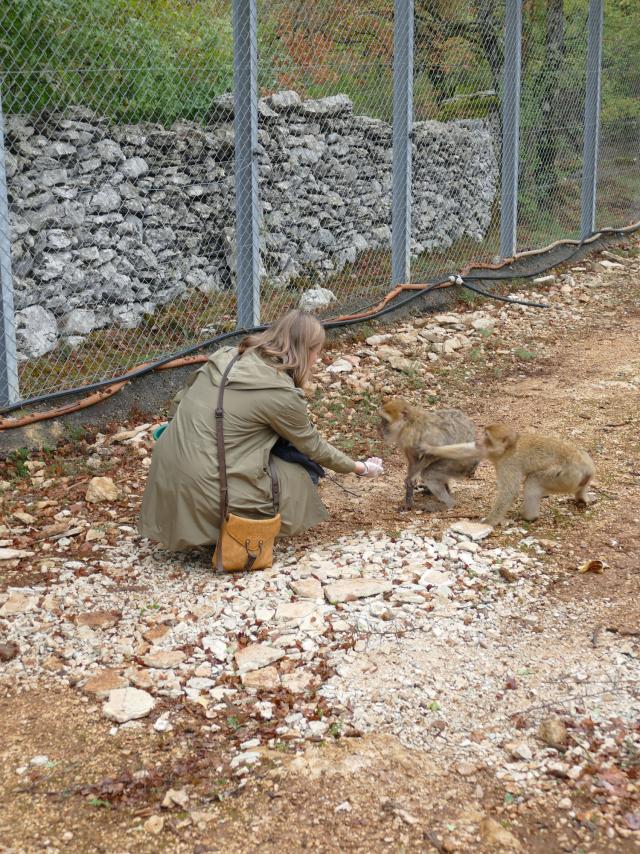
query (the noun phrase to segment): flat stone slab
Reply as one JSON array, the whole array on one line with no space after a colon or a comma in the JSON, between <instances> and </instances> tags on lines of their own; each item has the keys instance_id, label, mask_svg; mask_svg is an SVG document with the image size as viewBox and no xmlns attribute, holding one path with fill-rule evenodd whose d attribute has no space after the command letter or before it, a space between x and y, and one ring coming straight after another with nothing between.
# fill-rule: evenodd
<instances>
[{"instance_id":1,"label":"flat stone slab","mask_svg":"<svg viewBox=\"0 0 640 854\"><path fill-rule=\"evenodd\" d=\"M427 587L439 587L445 585L450 587L453 583L453 578L447 574L435 569L429 569L424 572L420 578L420 585Z\"/></svg>"},{"instance_id":2,"label":"flat stone slab","mask_svg":"<svg viewBox=\"0 0 640 854\"><path fill-rule=\"evenodd\" d=\"M121 613L117 611L94 611L78 614L75 619L76 625L81 626L88 626L92 628L111 628L115 626L121 618Z\"/></svg>"},{"instance_id":3,"label":"flat stone slab","mask_svg":"<svg viewBox=\"0 0 640 854\"><path fill-rule=\"evenodd\" d=\"M318 579L313 577L311 577L301 580L293 581L290 586L293 592L302 599L322 599L323 597L322 585Z\"/></svg>"},{"instance_id":4,"label":"flat stone slab","mask_svg":"<svg viewBox=\"0 0 640 854\"><path fill-rule=\"evenodd\" d=\"M350 579L342 579L325 586L325 596L328 602L332 604L357 600L358 599L379 595L392 590L392 581L381 578L354 578Z\"/></svg>"},{"instance_id":5,"label":"flat stone slab","mask_svg":"<svg viewBox=\"0 0 640 854\"><path fill-rule=\"evenodd\" d=\"M85 693L93 695L99 699L107 699L112 691L128 687L129 683L127 679L122 677L114 670L108 669L98 673L89 679L85 684L83 688Z\"/></svg>"},{"instance_id":6,"label":"flat stone slab","mask_svg":"<svg viewBox=\"0 0 640 854\"><path fill-rule=\"evenodd\" d=\"M277 690L281 684L280 676L277 669L273 666L268 666L261 669L242 674L241 679L243 686L263 690Z\"/></svg>"},{"instance_id":7,"label":"flat stone slab","mask_svg":"<svg viewBox=\"0 0 640 854\"><path fill-rule=\"evenodd\" d=\"M143 663L148 667L162 669L170 669L182 663L186 658L185 653L179 650L170 650L166 651L162 651L149 653L143 657Z\"/></svg>"},{"instance_id":8,"label":"flat stone slab","mask_svg":"<svg viewBox=\"0 0 640 854\"><path fill-rule=\"evenodd\" d=\"M89 503L96 503L112 501L116 500L119 496L119 491L111 478L97 476L92 478L88 485L85 497Z\"/></svg>"},{"instance_id":9,"label":"flat stone slab","mask_svg":"<svg viewBox=\"0 0 640 854\"><path fill-rule=\"evenodd\" d=\"M12 592L0 609L0 616L4 617L9 616L13 616L34 610L37 606L38 602L38 596L19 592Z\"/></svg>"},{"instance_id":10,"label":"flat stone slab","mask_svg":"<svg viewBox=\"0 0 640 854\"><path fill-rule=\"evenodd\" d=\"M108 700L103 707L103 713L109 719L121 723L147 716L153 709L156 703L155 699L147 692L136 688L128 687L116 689L110 692Z\"/></svg>"},{"instance_id":11,"label":"flat stone slab","mask_svg":"<svg viewBox=\"0 0 640 854\"><path fill-rule=\"evenodd\" d=\"M292 623L299 624L304 618L308 617L316 611L318 605L312 601L300 601L298 602L290 602L279 605L276 612L276 621L279 623Z\"/></svg>"},{"instance_id":12,"label":"flat stone slab","mask_svg":"<svg viewBox=\"0 0 640 854\"><path fill-rule=\"evenodd\" d=\"M479 523L466 520L462 520L453 524L450 528L452 532L464 535L473 541L479 541L484 539L490 535L493 531L493 527L484 523Z\"/></svg>"},{"instance_id":13,"label":"flat stone slab","mask_svg":"<svg viewBox=\"0 0 640 854\"><path fill-rule=\"evenodd\" d=\"M284 651L277 649L266 644L252 644L239 650L235 654L235 660L240 674L247 673L267 666L274 663L285 656Z\"/></svg>"},{"instance_id":14,"label":"flat stone slab","mask_svg":"<svg viewBox=\"0 0 640 854\"><path fill-rule=\"evenodd\" d=\"M31 551L20 549L2 547L0 550L0 561L8 561L20 559L31 556L35 554Z\"/></svg>"}]
</instances>

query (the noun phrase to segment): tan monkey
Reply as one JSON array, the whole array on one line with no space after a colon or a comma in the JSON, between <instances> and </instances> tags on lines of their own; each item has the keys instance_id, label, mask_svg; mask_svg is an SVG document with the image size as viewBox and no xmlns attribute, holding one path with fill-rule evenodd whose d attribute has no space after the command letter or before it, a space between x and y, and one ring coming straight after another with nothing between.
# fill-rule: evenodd
<instances>
[{"instance_id":1,"label":"tan monkey","mask_svg":"<svg viewBox=\"0 0 640 854\"><path fill-rule=\"evenodd\" d=\"M539 517L541 497L551 494L573 494L578 503L589 504L586 490L595 472L594 464L587 453L562 440L533 433L519 433L507 425L497 424L486 427L482 438L476 443L461 443L456 445L432 447L428 445L422 448L427 453L437 453L443 457L461 462L489 459L496 471L497 491L494 503L485 521L492 526L502 523L507 513L517 498L523 485L522 517L531 522Z\"/></svg>"},{"instance_id":2,"label":"tan monkey","mask_svg":"<svg viewBox=\"0 0 640 854\"><path fill-rule=\"evenodd\" d=\"M421 480L426 491L450 509L455 503L449 488L450 480L472 478L480 459L441 459L437 445L455 442L469 442L475 438L475 425L462 411L452 409L427 412L400 398L393 398L385 403L380 411L381 419L380 431L384 440L401 448L407 460L407 473L405 481L405 509L412 509L414 489ZM421 447L428 443L430 447L428 453Z\"/></svg>"}]
</instances>

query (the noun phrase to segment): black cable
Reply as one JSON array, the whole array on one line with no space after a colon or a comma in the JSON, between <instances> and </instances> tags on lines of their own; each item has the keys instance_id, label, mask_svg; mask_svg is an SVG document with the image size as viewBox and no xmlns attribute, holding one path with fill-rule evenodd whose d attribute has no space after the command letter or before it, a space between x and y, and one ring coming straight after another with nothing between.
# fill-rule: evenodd
<instances>
[{"instance_id":1,"label":"black cable","mask_svg":"<svg viewBox=\"0 0 640 854\"><path fill-rule=\"evenodd\" d=\"M1 416L25 407L82 393L89 393L122 382L127 382L145 375L174 360L188 356L204 348L212 347L226 340L266 330L266 324L253 327L238 329L220 335L183 349L168 356L155 360L144 367L110 379L22 400L0 409ZM323 321L323 327L328 330L342 328L383 317L424 296L433 290L449 281L450 277L440 280L426 282L424 288L399 301L395 301L379 311L365 317L360 317L338 321ZM508 298L482 291L468 284L468 281L506 281L516 278L531 278L550 268L543 268L535 273L517 273L513 271L505 275L498 275L500 270L494 270L484 274L468 274L462 282L463 286L476 291L489 298L505 302L543 308L548 306ZM566 263L583 249L586 244L606 234L628 234L639 229L640 225L636 223L630 226L618 228L603 228L582 239L565 259L555 263Z\"/></svg>"},{"instance_id":2,"label":"black cable","mask_svg":"<svg viewBox=\"0 0 640 854\"><path fill-rule=\"evenodd\" d=\"M266 324L252 327L233 330L184 349L173 354L154 361L143 367L111 379L97 382L83 386L50 393L16 402L7 407L0 409L0 415L6 414L28 405L32 405L81 393L86 393L141 377L176 359L186 357L201 349L214 346L231 338L240 337L266 330ZM367 320L374 320L396 311L404 305L409 303L448 281L445 279L431 284L400 301L364 318L360 317L338 321L328 321L322 322L324 328L330 330L357 324Z\"/></svg>"},{"instance_id":3,"label":"black cable","mask_svg":"<svg viewBox=\"0 0 640 854\"><path fill-rule=\"evenodd\" d=\"M547 304L532 302L510 297L503 296L491 293L473 285L471 285L463 279L456 279L455 284L468 289L483 296L499 301L511 304L544 309L551 307Z\"/></svg>"}]
</instances>

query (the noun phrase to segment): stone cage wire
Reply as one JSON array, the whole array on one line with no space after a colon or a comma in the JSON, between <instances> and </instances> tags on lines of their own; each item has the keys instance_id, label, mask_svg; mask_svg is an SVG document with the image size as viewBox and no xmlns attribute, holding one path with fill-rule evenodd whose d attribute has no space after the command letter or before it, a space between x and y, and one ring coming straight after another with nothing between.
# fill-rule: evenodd
<instances>
[{"instance_id":1,"label":"stone cage wire","mask_svg":"<svg viewBox=\"0 0 640 854\"><path fill-rule=\"evenodd\" d=\"M395 284L445 276L472 261L487 262L560 239L587 236L598 226L625 226L640 215L640 74L632 61L640 48L640 10L617 0L242 0L7 0L0 11L0 406L111 379L140 364L181 351L231 330L268 322L295 305L332 316L374 303Z\"/></svg>"}]
</instances>

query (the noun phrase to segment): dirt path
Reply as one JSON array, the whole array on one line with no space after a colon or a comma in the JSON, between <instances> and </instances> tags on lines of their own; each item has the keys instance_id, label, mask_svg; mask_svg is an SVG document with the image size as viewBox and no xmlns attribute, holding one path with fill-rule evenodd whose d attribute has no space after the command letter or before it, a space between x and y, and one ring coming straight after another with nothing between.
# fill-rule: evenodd
<instances>
[{"instance_id":1,"label":"dirt path","mask_svg":"<svg viewBox=\"0 0 640 854\"><path fill-rule=\"evenodd\" d=\"M640 851L639 665L640 587L640 443L636 420L640 394L640 265L633 252L615 277L589 262L577 273L567 307L547 320L532 312L496 309L497 330L459 360L434 362L427 376L386 371L370 397L378 400L384 383L417 400L433 395L439 405L463 407L478 424L502 420L568 437L589 451L597 462L596 505L582 512L563 499L546 499L540 521L497 531L490 545L529 550L536 567L513 584L504 579L480 607L461 620L445 605L434 611L433 625L371 643L363 633L337 671L329 669L315 703L339 702L351 711L351 725L332 737L264 751L260 767L238 777L229 769L228 730L213 731L203 709L182 699L173 732L123 727L111 731L98 703L52 677L13 686L13 678L3 681L0 703L0 852L209 852L385 851L448 852L512 851L621 852ZM322 489L333 519L294 544L296 555L332 547L340 536L378 529L397 535L413 526L437 540L456 518L480 516L490 501L495 478L484 463L473 481L455 486L458 506L448 513L397 513L404 468L399 456L371 440L373 419L358 401L340 435L359 448L384 452L387 476L372 485L342 481L360 493L356 500L328 482ZM142 479L133 473L125 511L119 509L113 529L106 511L88 508L91 525L103 525L109 543L131 535L116 526L135 517ZM4 511L34 513L34 490L24 479L4 493ZM50 582L35 564L23 561L0 571L11 586ZM551 717L563 721L570 731L567 745L542 745L537 733L541 720ZM68 494L88 476L79 465L58 473ZM577 567L592 557L605 561L603 574L578 574ZM160 807L168 789L188 792L188 801ZM124 479L128 457L114 455L114 470ZM86 551L71 542L66 557L85 560ZM362 353L364 345L356 340L339 352ZM28 534L15 534L12 546L27 547ZM22 649L22 668L30 668L29 649ZM235 744L248 729L240 719ZM351 393L343 384L335 396Z\"/></svg>"}]
</instances>

